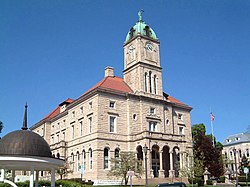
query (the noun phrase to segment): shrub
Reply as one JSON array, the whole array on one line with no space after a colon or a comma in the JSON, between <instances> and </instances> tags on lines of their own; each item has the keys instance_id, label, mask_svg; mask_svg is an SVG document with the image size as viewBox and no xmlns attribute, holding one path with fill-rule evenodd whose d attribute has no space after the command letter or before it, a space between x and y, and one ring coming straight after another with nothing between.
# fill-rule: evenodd
<instances>
[{"instance_id":1,"label":"shrub","mask_svg":"<svg viewBox=\"0 0 250 187\"><path fill-rule=\"evenodd\" d=\"M225 183L225 176L220 176L218 181L216 182L221 183Z\"/></svg>"},{"instance_id":2,"label":"shrub","mask_svg":"<svg viewBox=\"0 0 250 187\"><path fill-rule=\"evenodd\" d=\"M19 187L29 187L29 181L24 181L26 182L18 182L15 184Z\"/></svg>"},{"instance_id":3,"label":"shrub","mask_svg":"<svg viewBox=\"0 0 250 187\"><path fill-rule=\"evenodd\" d=\"M207 179L207 185L213 185L213 181L209 179L208 181Z\"/></svg>"},{"instance_id":4,"label":"shrub","mask_svg":"<svg viewBox=\"0 0 250 187\"><path fill-rule=\"evenodd\" d=\"M10 187L12 186L6 183L0 183L0 187Z\"/></svg>"},{"instance_id":5,"label":"shrub","mask_svg":"<svg viewBox=\"0 0 250 187\"><path fill-rule=\"evenodd\" d=\"M68 180L59 180L57 181L56 182L56 186L58 186L62 185L64 187L81 187L85 186L80 183Z\"/></svg>"},{"instance_id":6,"label":"shrub","mask_svg":"<svg viewBox=\"0 0 250 187\"><path fill-rule=\"evenodd\" d=\"M192 180L192 178L188 178L189 183L192 184L192 183L193 182L193 184L198 184L198 186L204 186L204 179L201 177L197 177L193 178L193 181Z\"/></svg>"}]
</instances>

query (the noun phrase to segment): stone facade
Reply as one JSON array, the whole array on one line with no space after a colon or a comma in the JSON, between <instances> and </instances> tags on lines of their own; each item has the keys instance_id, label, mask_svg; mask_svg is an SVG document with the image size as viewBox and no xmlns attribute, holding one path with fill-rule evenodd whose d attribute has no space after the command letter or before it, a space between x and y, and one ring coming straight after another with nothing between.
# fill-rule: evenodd
<instances>
[{"instance_id":1,"label":"stone facade","mask_svg":"<svg viewBox=\"0 0 250 187\"><path fill-rule=\"evenodd\" d=\"M192 108L179 101L163 92L162 83L162 69L160 65L160 61L159 40L151 36L152 29L141 20L134 26L135 30L139 24L145 24L146 34L141 31L134 36L131 29L129 33L130 38L124 42L124 79L114 76L114 70L110 67L106 68L104 79L76 100L68 99L62 103L44 119L34 125L31 129L41 135L48 142L55 157L64 158L73 172L66 177L71 178L81 178L98 182L111 180L106 176L110 169L110 158L111 158L123 151L133 151L138 159L144 159L143 147L146 145L149 148L148 153L147 165L149 178L161 178L178 176L180 169L185 168L188 163L189 156L192 155L192 145L190 112ZM79 168L83 168L80 173Z\"/></svg>"}]
</instances>

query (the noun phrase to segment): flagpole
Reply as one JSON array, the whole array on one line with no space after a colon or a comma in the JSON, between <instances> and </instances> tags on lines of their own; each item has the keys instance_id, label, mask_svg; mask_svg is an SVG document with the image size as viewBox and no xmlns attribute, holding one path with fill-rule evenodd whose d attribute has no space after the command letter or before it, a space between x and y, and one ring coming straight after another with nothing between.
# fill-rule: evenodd
<instances>
[{"instance_id":1,"label":"flagpole","mask_svg":"<svg viewBox=\"0 0 250 187\"><path fill-rule=\"evenodd\" d=\"M213 147L215 147L215 142L214 135L213 122L214 118L213 114L211 110L211 107L210 110L210 120L211 124L212 136Z\"/></svg>"}]
</instances>

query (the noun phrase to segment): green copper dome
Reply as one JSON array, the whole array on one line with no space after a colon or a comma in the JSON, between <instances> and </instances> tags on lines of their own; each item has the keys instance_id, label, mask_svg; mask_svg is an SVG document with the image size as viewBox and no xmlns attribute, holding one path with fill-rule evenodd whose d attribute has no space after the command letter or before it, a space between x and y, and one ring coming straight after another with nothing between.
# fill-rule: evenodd
<instances>
[{"instance_id":1,"label":"green copper dome","mask_svg":"<svg viewBox=\"0 0 250 187\"><path fill-rule=\"evenodd\" d=\"M142 19L142 12L144 11L139 11L138 13L139 19L135 25L131 28L126 37L125 43L132 39L140 33L140 35L148 37L153 39L158 40L158 39L155 33L151 27L145 23Z\"/></svg>"}]
</instances>

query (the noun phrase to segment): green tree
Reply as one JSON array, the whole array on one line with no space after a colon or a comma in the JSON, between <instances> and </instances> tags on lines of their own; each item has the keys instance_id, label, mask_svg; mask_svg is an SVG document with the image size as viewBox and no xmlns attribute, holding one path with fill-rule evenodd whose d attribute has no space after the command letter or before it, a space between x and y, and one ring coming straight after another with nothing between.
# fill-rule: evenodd
<instances>
[{"instance_id":1,"label":"green tree","mask_svg":"<svg viewBox=\"0 0 250 187\"><path fill-rule=\"evenodd\" d=\"M133 171L135 172L135 176L139 177L142 173L143 172L142 165L141 161L136 158L134 152L121 152L119 156L120 157L111 158L110 163L111 161L111 168L108 174L109 177L115 176L113 177L121 178L125 181L125 185L127 185L128 181L127 171Z\"/></svg>"},{"instance_id":2,"label":"green tree","mask_svg":"<svg viewBox=\"0 0 250 187\"><path fill-rule=\"evenodd\" d=\"M67 174L74 172L70 169L69 162L67 161L65 161L64 166L60 167L56 170L56 173L60 176L60 180L64 179L62 178L68 175Z\"/></svg>"}]
</instances>

